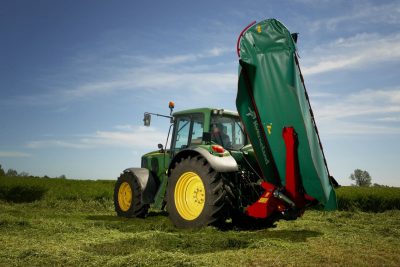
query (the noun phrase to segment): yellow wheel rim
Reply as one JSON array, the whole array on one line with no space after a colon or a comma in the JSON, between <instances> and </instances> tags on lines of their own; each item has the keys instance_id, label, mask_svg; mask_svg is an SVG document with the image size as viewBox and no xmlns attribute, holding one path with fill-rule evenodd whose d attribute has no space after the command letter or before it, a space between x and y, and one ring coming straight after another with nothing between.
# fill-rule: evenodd
<instances>
[{"instance_id":1,"label":"yellow wheel rim","mask_svg":"<svg viewBox=\"0 0 400 267\"><path fill-rule=\"evenodd\" d=\"M193 220L197 218L201 213L204 207L205 201L205 190L204 185L200 177L196 173L192 172L184 172L179 178L176 185L174 193L175 206L180 216L186 220Z\"/></svg>"},{"instance_id":2,"label":"yellow wheel rim","mask_svg":"<svg viewBox=\"0 0 400 267\"><path fill-rule=\"evenodd\" d=\"M123 182L120 186L119 188L118 195L118 201L120 209L125 212L128 211L131 206L132 198L132 190L130 186L127 182Z\"/></svg>"}]
</instances>

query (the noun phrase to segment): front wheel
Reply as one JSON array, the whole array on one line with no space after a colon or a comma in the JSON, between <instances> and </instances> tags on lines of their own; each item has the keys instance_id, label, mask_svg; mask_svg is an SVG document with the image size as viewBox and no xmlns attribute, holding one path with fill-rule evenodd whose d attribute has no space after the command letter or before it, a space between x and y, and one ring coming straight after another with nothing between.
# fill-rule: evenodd
<instances>
[{"instance_id":1,"label":"front wheel","mask_svg":"<svg viewBox=\"0 0 400 267\"><path fill-rule=\"evenodd\" d=\"M118 216L125 217L145 217L148 211L149 205L147 204L143 204L141 199L142 195L141 188L138 181L136 177L133 173L129 172L124 172L118 179L115 185L114 192L114 202L115 210Z\"/></svg>"},{"instance_id":2,"label":"front wheel","mask_svg":"<svg viewBox=\"0 0 400 267\"><path fill-rule=\"evenodd\" d=\"M184 228L195 228L210 225L219 225L225 222L229 215L230 209L230 203L223 177L221 173L214 171L205 159L200 156L192 158L187 158L176 164L172 170L168 184L167 193L167 209L171 220L177 227Z\"/></svg>"}]
</instances>

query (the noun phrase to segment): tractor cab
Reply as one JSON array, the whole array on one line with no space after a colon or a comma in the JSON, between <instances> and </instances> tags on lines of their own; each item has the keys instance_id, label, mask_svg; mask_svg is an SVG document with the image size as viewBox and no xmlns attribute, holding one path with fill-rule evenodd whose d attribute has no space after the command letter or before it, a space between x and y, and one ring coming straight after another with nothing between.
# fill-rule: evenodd
<instances>
[{"instance_id":1,"label":"tractor cab","mask_svg":"<svg viewBox=\"0 0 400 267\"><path fill-rule=\"evenodd\" d=\"M239 117L236 112L228 111L222 109L202 108L200 109L195 109L182 111L174 113L174 128L171 145L171 152L174 153L179 152L180 150L195 146L209 144L221 145L225 150L238 150L248 143Z\"/></svg>"}]
</instances>

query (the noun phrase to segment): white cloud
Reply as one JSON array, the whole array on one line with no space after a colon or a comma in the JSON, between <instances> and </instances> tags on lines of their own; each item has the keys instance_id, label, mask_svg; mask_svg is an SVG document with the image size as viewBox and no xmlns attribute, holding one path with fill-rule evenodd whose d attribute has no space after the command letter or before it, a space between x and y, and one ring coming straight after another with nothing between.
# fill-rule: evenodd
<instances>
[{"instance_id":1,"label":"white cloud","mask_svg":"<svg viewBox=\"0 0 400 267\"><path fill-rule=\"evenodd\" d=\"M166 137L165 133L151 127L140 126L134 128L136 129L132 132L101 131L96 132L93 136L81 140L82 142L96 146L113 146L136 147L140 147L145 148L152 147L156 144L165 141Z\"/></svg>"},{"instance_id":2,"label":"white cloud","mask_svg":"<svg viewBox=\"0 0 400 267\"><path fill-rule=\"evenodd\" d=\"M31 157L31 155L27 153L23 152L13 151L0 151L0 157L7 158L16 158L27 157Z\"/></svg>"},{"instance_id":3,"label":"white cloud","mask_svg":"<svg viewBox=\"0 0 400 267\"><path fill-rule=\"evenodd\" d=\"M67 97L71 98L81 97L95 94L119 91L124 90L132 90L149 89L164 92L167 90L175 90L179 91L183 90L195 93L202 93L205 89L212 88L215 90L230 90L236 86L236 75L230 73L216 72L190 72L159 70L152 70L148 68L136 68L129 71L126 74L108 81L98 81L87 83L70 90L66 90L64 93Z\"/></svg>"},{"instance_id":4,"label":"white cloud","mask_svg":"<svg viewBox=\"0 0 400 267\"><path fill-rule=\"evenodd\" d=\"M230 52L235 51L231 48L227 47L215 47L206 52L205 57L217 57Z\"/></svg>"},{"instance_id":5,"label":"white cloud","mask_svg":"<svg viewBox=\"0 0 400 267\"><path fill-rule=\"evenodd\" d=\"M317 120L318 128L320 132L323 136L338 136L361 135L400 135L400 127L391 126L385 125L380 125L372 122L370 123L365 123L349 122L337 120L330 122L329 124L325 122L321 122Z\"/></svg>"},{"instance_id":6,"label":"white cloud","mask_svg":"<svg viewBox=\"0 0 400 267\"><path fill-rule=\"evenodd\" d=\"M124 124L122 125L117 125L113 127L116 129L122 131L132 131L134 130L134 126L129 124Z\"/></svg>"},{"instance_id":7,"label":"white cloud","mask_svg":"<svg viewBox=\"0 0 400 267\"><path fill-rule=\"evenodd\" d=\"M400 122L400 116L396 117L388 117L378 118L377 121L388 122Z\"/></svg>"},{"instance_id":8,"label":"white cloud","mask_svg":"<svg viewBox=\"0 0 400 267\"><path fill-rule=\"evenodd\" d=\"M234 52L233 48L225 47L214 47L208 50L198 53L183 54L173 55L168 55L164 57L158 58L153 57L135 56L131 59L138 60L143 64L147 66L157 67L161 67L170 65L183 64L210 58L217 57L221 56L230 52Z\"/></svg>"},{"instance_id":9,"label":"white cloud","mask_svg":"<svg viewBox=\"0 0 400 267\"><path fill-rule=\"evenodd\" d=\"M145 148L152 147L158 143L165 141L166 137L166 134L153 127L135 126L130 126L124 125L123 131L98 131L95 133L88 135L81 136L80 138L64 140L49 139L49 140L32 141L27 144L27 147L33 149L38 149L52 147L56 147L78 149L90 149L108 146L117 147ZM134 129L131 131L126 131L130 129Z\"/></svg>"},{"instance_id":10,"label":"white cloud","mask_svg":"<svg viewBox=\"0 0 400 267\"><path fill-rule=\"evenodd\" d=\"M50 147L54 147L69 148L78 149L91 148L92 146L83 143L79 140L73 141L60 140L54 139L50 139L48 140L32 141L28 142L27 147L33 149L37 149Z\"/></svg>"},{"instance_id":11,"label":"white cloud","mask_svg":"<svg viewBox=\"0 0 400 267\"><path fill-rule=\"evenodd\" d=\"M398 122L400 117L400 88L384 90L364 90L345 96L337 96L329 98L319 99L312 103L318 127L323 134L336 135L363 134L400 134L400 125L392 122Z\"/></svg>"},{"instance_id":12,"label":"white cloud","mask_svg":"<svg viewBox=\"0 0 400 267\"><path fill-rule=\"evenodd\" d=\"M93 78L79 81L76 85L64 85L64 88L54 88L46 93L19 97L19 102L24 104L35 105L72 101L84 97L107 94L122 91L139 91L147 90L163 92L166 90L184 91L198 94L202 94L209 88L215 91L225 91L236 87L236 80L235 67L234 63L228 64L223 60L224 67L220 66L221 62L217 61L213 63L203 62L202 59L217 58L227 53L234 52L231 48L223 47L214 47L210 49L196 54L167 55L163 57L150 57L123 55L125 61L122 65L120 62L110 62L108 67L92 64L89 74L92 73ZM87 67L77 65L77 69L81 68L85 70L85 76L88 72ZM15 104L15 101L7 100L6 102L10 104Z\"/></svg>"},{"instance_id":13,"label":"white cloud","mask_svg":"<svg viewBox=\"0 0 400 267\"><path fill-rule=\"evenodd\" d=\"M338 97L335 101L327 100L321 103L317 102L316 107L318 110L318 118L322 120L326 120L352 117L357 116L369 116L377 114L400 113L400 88L393 90L365 90L342 97Z\"/></svg>"},{"instance_id":14,"label":"white cloud","mask_svg":"<svg viewBox=\"0 0 400 267\"><path fill-rule=\"evenodd\" d=\"M386 36L382 36L378 34L364 34L358 34L350 38L340 38L325 46L320 46L304 52L306 55L303 63L302 72L306 75L311 75L326 72L338 70L342 71L350 69L360 68L364 68L380 62L398 62L400 59L400 34L394 34Z\"/></svg>"},{"instance_id":15,"label":"white cloud","mask_svg":"<svg viewBox=\"0 0 400 267\"><path fill-rule=\"evenodd\" d=\"M400 23L400 5L398 2L386 4L373 4L363 1L360 2L350 3L350 7L344 8L342 6L342 15L321 19L310 22L308 28L312 31L327 31L325 30L334 31L341 25L345 23L347 27L354 27L356 23L365 27L365 24L369 25L378 24L391 24L395 25ZM303 2L318 6L320 3L316 5L316 1L308 0L303 0Z\"/></svg>"},{"instance_id":16,"label":"white cloud","mask_svg":"<svg viewBox=\"0 0 400 267\"><path fill-rule=\"evenodd\" d=\"M312 92L310 93L309 91L309 94L312 99L321 98L330 98L335 97L335 94L326 92Z\"/></svg>"}]
</instances>

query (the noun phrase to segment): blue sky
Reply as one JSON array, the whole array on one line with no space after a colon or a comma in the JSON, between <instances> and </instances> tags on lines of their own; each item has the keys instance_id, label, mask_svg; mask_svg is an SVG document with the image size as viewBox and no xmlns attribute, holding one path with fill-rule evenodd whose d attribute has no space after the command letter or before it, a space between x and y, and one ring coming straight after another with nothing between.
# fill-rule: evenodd
<instances>
[{"instance_id":1,"label":"blue sky","mask_svg":"<svg viewBox=\"0 0 400 267\"><path fill-rule=\"evenodd\" d=\"M140 165L140 155L157 147L157 143L164 143L168 129L168 121L161 118L153 118L151 128L142 127L142 116L145 111L168 113L168 101L175 101L177 110L194 107L212 106L235 110L235 104L238 60L235 49L238 33L253 20L260 21L267 18L276 18L283 22L291 32L300 32L298 46L302 69L331 173L343 184L350 184L349 176L355 168L368 170L375 183L400 186L400 74L400 1L322 1L307 0L285 1L33 1L3 1L0 5L0 164L6 169L11 168L37 175L59 176L63 174L70 178L87 179L115 179L124 168Z\"/></svg>"}]
</instances>

